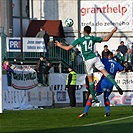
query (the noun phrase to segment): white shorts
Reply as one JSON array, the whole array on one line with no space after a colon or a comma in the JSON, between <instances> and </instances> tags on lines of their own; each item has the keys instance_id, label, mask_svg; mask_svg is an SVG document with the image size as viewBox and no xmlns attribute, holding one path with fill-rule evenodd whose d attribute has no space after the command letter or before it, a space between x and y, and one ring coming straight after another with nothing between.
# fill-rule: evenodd
<instances>
[{"instance_id":1,"label":"white shorts","mask_svg":"<svg viewBox=\"0 0 133 133\"><path fill-rule=\"evenodd\" d=\"M95 57L86 61L85 62L87 75L91 75L93 72L94 66L100 71L104 69L104 66L99 58L100 57Z\"/></svg>"}]
</instances>

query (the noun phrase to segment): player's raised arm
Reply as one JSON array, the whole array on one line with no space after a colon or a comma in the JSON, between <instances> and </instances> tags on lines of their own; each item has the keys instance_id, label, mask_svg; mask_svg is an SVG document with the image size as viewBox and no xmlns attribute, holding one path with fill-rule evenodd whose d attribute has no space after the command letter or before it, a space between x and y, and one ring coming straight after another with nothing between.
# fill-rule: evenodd
<instances>
[{"instance_id":1,"label":"player's raised arm","mask_svg":"<svg viewBox=\"0 0 133 133\"><path fill-rule=\"evenodd\" d=\"M117 30L117 27L115 27L107 36L103 38L102 42L104 42L108 41Z\"/></svg>"},{"instance_id":2,"label":"player's raised arm","mask_svg":"<svg viewBox=\"0 0 133 133\"><path fill-rule=\"evenodd\" d=\"M73 48L73 46L71 45L68 46L64 45L62 45L64 44L58 41L55 41L55 45L63 49L68 51L69 50Z\"/></svg>"}]
</instances>

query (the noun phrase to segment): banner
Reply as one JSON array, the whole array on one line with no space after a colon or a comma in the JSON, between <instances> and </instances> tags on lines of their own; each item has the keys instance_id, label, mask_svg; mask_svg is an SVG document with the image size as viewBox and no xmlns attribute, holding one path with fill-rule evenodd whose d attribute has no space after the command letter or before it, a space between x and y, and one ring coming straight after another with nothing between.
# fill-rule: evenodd
<instances>
[{"instance_id":1,"label":"banner","mask_svg":"<svg viewBox=\"0 0 133 133\"><path fill-rule=\"evenodd\" d=\"M42 38L23 38L23 52L47 52L46 49L45 42L44 44L44 39ZM7 37L6 40L7 53L8 52L21 52L21 43L20 38L11 38Z\"/></svg>"},{"instance_id":2,"label":"banner","mask_svg":"<svg viewBox=\"0 0 133 133\"><path fill-rule=\"evenodd\" d=\"M133 90L133 72L124 72L126 73L119 72L121 73L117 73L115 78L116 80L116 81L122 89L130 92ZM114 89L115 90L116 90L115 86Z\"/></svg>"},{"instance_id":3,"label":"banner","mask_svg":"<svg viewBox=\"0 0 133 133\"><path fill-rule=\"evenodd\" d=\"M50 74L50 85L61 85L61 89L62 89L62 85L65 85L66 83L67 75L69 74L60 73L56 74L58 73L54 73ZM84 85L85 84L85 80L86 74L77 74L77 78L76 85ZM94 75L94 79L95 83L97 83L101 77L102 74L99 72L95 72Z\"/></svg>"},{"instance_id":4,"label":"banner","mask_svg":"<svg viewBox=\"0 0 133 133\"><path fill-rule=\"evenodd\" d=\"M69 100L68 92L65 90L61 91L57 90L54 91L55 97L54 96L55 103L70 103L70 98ZM75 92L76 98L76 103L83 103L83 91L81 88L80 90L76 90L76 94Z\"/></svg>"},{"instance_id":5,"label":"banner","mask_svg":"<svg viewBox=\"0 0 133 133\"><path fill-rule=\"evenodd\" d=\"M81 30L83 30L84 26L88 25L92 27L92 32L110 32L112 29L114 25L118 27L118 30L123 31L132 31L132 1L96 1L81 1L80 13L81 17Z\"/></svg>"},{"instance_id":6,"label":"banner","mask_svg":"<svg viewBox=\"0 0 133 133\"><path fill-rule=\"evenodd\" d=\"M8 86L8 90L3 90L3 95L2 99L3 103L3 111L4 109L9 110L18 110L31 109L38 108L38 106L52 106L52 91L49 90L49 87L38 87L38 86L32 89L28 90L18 90Z\"/></svg>"},{"instance_id":7,"label":"banner","mask_svg":"<svg viewBox=\"0 0 133 133\"><path fill-rule=\"evenodd\" d=\"M37 86L38 83L37 78L37 74L35 70L31 69L29 70L14 70L14 73L12 75L12 85L14 88L22 90L34 88L36 86Z\"/></svg>"},{"instance_id":8,"label":"banner","mask_svg":"<svg viewBox=\"0 0 133 133\"><path fill-rule=\"evenodd\" d=\"M45 42L44 44L44 39L42 38L23 38L23 51L26 52L47 52L46 49Z\"/></svg>"},{"instance_id":9,"label":"banner","mask_svg":"<svg viewBox=\"0 0 133 133\"><path fill-rule=\"evenodd\" d=\"M6 37L6 44L7 52L21 52L21 43L20 38L16 37L18 38L10 38Z\"/></svg>"},{"instance_id":10,"label":"banner","mask_svg":"<svg viewBox=\"0 0 133 133\"><path fill-rule=\"evenodd\" d=\"M120 95L114 86L113 91L109 97L111 105L111 106L126 105L131 105L131 100L133 96L133 81L132 76L133 78L133 72L122 73L120 72L116 74L116 78L115 79L120 87L121 87L124 92L123 91L123 95ZM50 74L50 79L51 89L54 91L55 95L54 100L55 98L55 103L69 103L69 99L67 91L65 89L65 83L67 75L68 74L63 74L61 73L57 74L52 73L54 74ZM77 74L76 91L76 103L83 103L83 92L86 91L87 91L85 85L85 78L86 74ZM100 102L100 103L97 104L95 103L91 106L104 106L103 94L97 97ZM94 79L96 85L100 79L102 74L100 72L96 72L95 74L94 72Z\"/></svg>"}]
</instances>

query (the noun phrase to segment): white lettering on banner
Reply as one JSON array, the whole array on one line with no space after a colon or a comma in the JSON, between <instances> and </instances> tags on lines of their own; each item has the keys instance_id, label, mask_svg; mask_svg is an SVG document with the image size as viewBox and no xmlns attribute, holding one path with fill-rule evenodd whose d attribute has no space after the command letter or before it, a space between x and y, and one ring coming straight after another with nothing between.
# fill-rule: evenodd
<instances>
[{"instance_id":1,"label":"white lettering on banner","mask_svg":"<svg viewBox=\"0 0 133 133\"><path fill-rule=\"evenodd\" d=\"M10 52L8 51L13 52L20 52L21 50L21 45L20 38L11 38L7 37L6 40L6 44L7 52Z\"/></svg>"},{"instance_id":2,"label":"white lettering on banner","mask_svg":"<svg viewBox=\"0 0 133 133\"><path fill-rule=\"evenodd\" d=\"M81 1L80 14L81 12L81 30L83 30L84 26L88 26L86 25L92 26L92 32L108 32L112 29L114 25L118 27L120 31L132 31L132 1L114 1L116 2L110 1ZM116 18L117 15L117 20Z\"/></svg>"},{"instance_id":3,"label":"white lettering on banner","mask_svg":"<svg viewBox=\"0 0 133 133\"><path fill-rule=\"evenodd\" d=\"M37 75L35 70L31 69L32 70L15 70L13 74L12 75L12 86L17 89L30 89L35 87L35 85L36 87L38 83L37 80Z\"/></svg>"}]
</instances>

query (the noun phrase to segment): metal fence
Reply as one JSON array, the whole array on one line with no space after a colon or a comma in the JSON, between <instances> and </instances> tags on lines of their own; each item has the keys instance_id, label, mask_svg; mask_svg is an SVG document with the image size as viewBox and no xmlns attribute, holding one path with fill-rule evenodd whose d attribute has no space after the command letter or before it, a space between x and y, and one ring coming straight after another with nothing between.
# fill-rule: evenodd
<instances>
[{"instance_id":1,"label":"metal fence","mask_svg":"<svg viewBox=\"0 0 133 133\"><path fill-rule=\"evenodd\" d=\"M51 42L48 44L47 59L49 61L53 63L59 63L57 64L62 63L63 65L62 64L63 69L64 67L66 68L70 65L72 64L72 59L71 61L72 53L73 49L72 49L68 51L62 49L54 45L54 41L55 40L63 41L62 39L58 38L53 38L55 39ZM3 59L6 59L12 62L17 61L14 63L21 62L23 58L23 62L25 62L25 64L33 63L34 65L37 62L40 57L41 54L44 54L45 56L45 53L37 52L23 52L23 55L22 52L6 52L6 36L4 35L0 36L2 37L2 50L3 54L2 55ZM85 73L84 68L84 62L82 61L80 61L80 63L77 61L75 61L73 66L74 70L78 73L82 73L81 74ZM79 55L79 60L81 60L82 56L80 57ZM77 58L74 59L77 60ZM68 45L67 43L66 45Z\"/></svg>"}]
</instances>

